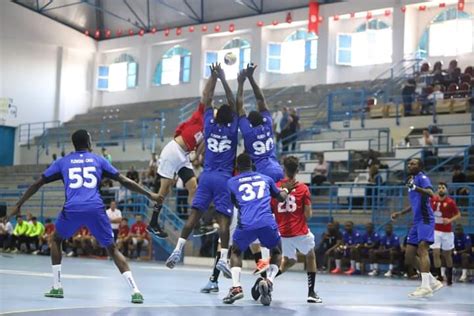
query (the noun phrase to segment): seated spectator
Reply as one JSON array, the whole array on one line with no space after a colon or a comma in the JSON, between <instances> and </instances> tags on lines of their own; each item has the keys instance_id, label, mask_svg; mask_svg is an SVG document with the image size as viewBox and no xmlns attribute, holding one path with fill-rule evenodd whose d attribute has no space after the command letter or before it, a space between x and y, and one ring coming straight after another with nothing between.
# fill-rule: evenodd
<instances>
[{"instance_id":1,"label":"seated spectator","mask_svg":"<svg viewBox=\"0 0 474 316\"><path fill-rule=\"evenodd\" d=\"M359 260L356 263L356 269L360 271L362 264L361 259L369 259L369 255L372 250L378 249L380 241L380 237L378 233L374 231L374 223L366 223L366 232L362 236L360 242L360 247L356 248L359 253L357 256Z\"/></svg>"},{"instance_id":2,"label":"seated spectator","mask_svg":"<svg viewBox=\"0 0 474 316\"><path fill-rule=\"evenodd\" d=\"M333 222L327 224L327 231L322 234L321 242L318 247L316 251L318 269L323 271L331 267L329 261L328 263L329 256L342 241L342 236L340 232L336 228Z\"/></svg>"},{"instance_id":3,"label":"seated spectator","mask_svg":"<svg viewBox=\"0 0 474 316\"><path fill-rule=\"evenodd\" d=\"M350 259L350 268L344 274L350 275L354 274L361 269L356 269L356 262L359 258L357 257L359 253L357 248L360 246L360 234L354 230L353 226L354 226L353 222L349 221L345 223L345 230L343 233L342 243L337 246L331 254L335 259L336 264L336 268L331 271L332 274L342 274L342 268L341 264L344 257Z\"/></svg>"},{"instance_id":4,"label":"seated spectator","mask_svg":"<svg viewBox=\"0 0 474 316\"><path fill-rule=\"evenodd\" d=\"M49 218L45 220L45 230L44 234L40 237L40 249L41 253L48 255L49 255L51 246L51 239L53 234L55 230L55 225L50 218Z\"/></svg>"},{"instance_id":5,"label":"seated spectator","mask_svg":"<svg viewBox=\"0 0 474 316\"><path fill-rule=\"evenodd\" d=\"M466 174L462 172L461 166L457 165L456 164L453 168L452 182L455 183L466 183L467 179ZM466 187L458 187L456 190L455 195L458 196L467 196L469 193L469 189Z\"/></svg>"},{"instance_id":6,"label":"seated spectator","mask_svg":"<svg viewBox=\"0 0 474 316\"><path fill-rule=\"evenodd\" d=\"M91 234L89 230L86 226L82 226L76 233L72 238L72 250L67 256L69 257L74 256L78 256L79 252L83 255L91 255L96 247L96 243L95 239Z\"/></svg>"},{"instance_id":7,"label":"seated spectator","mask_svg":"<svg viewBox=\"0 0 474 316\"><path fill-rule=\"evenodd\" d=\"M16 253L21 250L21 245L24 244L26 245L27 252L30 252L30 247L28 234L30 229L30 226L27 221L23 220L23 218L20 214L16 218L17 222L14 229L13 233L12 242L14 246L12 253Z\"/></svg>"},{"instance_id":8,"label":"seated spectator","mask_svg":"<svg viewBox=\"0 0 474 316\"><path fill-rule=\"evenodd\" d=\"M32 253L35 254L35 255L39 253L40 249L39 245L41 236L44 234L45 229L44 225L40 222L38 221L36 217L32 217L32 223L30 224L30 228L28 234L30 244L31 243L35 244L35 251Z\"/></svg>"},{"instance_id":9,"label":"seated spectator","mask_svg":"<svg viewBox=\"0 0 474 316\"><path fill-rule=\"evenodd\" d=\"M119 227L118 231L117 246L118 250L125 256L128 257L128 248L130 229L128 223L128 219L126 218L122 218Z\"/></svg>"},{"instance_id":10,"label":"seated spectator","mask_svg":"<svg viewBox=\"0 0 474 316\"><path fill-rule=\"evenodd\" d=\"M312 177L311 181L311 185L315 185L320 186L323 182L327 181L328 169L328 165L326 161L324 161L324 155L322 154L318 154L317 159L317 161L314 168Z\"/></svg>"},{"instance_id":11,"label":"seated spectator","mask_svg":"<svg viewBox=\"0 0 474 316\"><path fill-rule=\"evenodd\" d=\"M110 155L105 147L102 147L102 151L101 149L103 157L111 163L112 163L112 158L111 153Z\"/></svg>"},{"instance_id":12,"label":"seated spectator","mask_svg":"<svg viewBox=\"0 0 474 316\"><path fill-rule=\"evenodd\" d=\"M368 276L374 276L378 275L379 271L379 264L381 260L389 259L389 267L388 271L383 275L386 277L391 277L393 272L394 266L396 262L400 255L400 242L399 237L393 234L393 228L392 224L387 224L385 227L385 234L380 240L379 246L371 250L369 254L370 259L371 271Z\"/></svg>"},{"instance_id":13,"label":"seated spectator","mask_svg":"<svg viewBox=\"0 0 474 316\"><path fill-rule=\"evenodd\" d=\"M443 100L444 98L444 94L441 90L441 86L439 84L434 86L433 92L430 93L427 97L428 105L433 109L434 109L437 101L439 100Z\"/></svg>"},{"instance_id":14,"label":"seated spectator","mask_svg":"<svg viewBox=\"0 0 474 316\"><path fill-rule=\"evenodd\" d=\"M114 241L117 241L117 239L119 228L122 218L122 214L120 210L116 208L116 203L114 200L110 202L110 207L106 211L106 213L110 221L112 228L114 236Z\"/></svg>"},{"instance_id":15,"label":"seated spectator","mask_svg":"<svg viewBox=\"0 0 474 316\"><path fill-rule=\"evenodd\" d=\"M139 173L136 171L134 166L132 164L126 174L126 177L132 180L137 183L139 183L140 182Z\"/></svg>"},{"instance_id":16,"label":"seated spectator","mask_svg":"<svg viewBox=\"0 0 474 316\"><path fill-rule=\"evenodd\" d=\"M455 228L455 238L454 242L455 244L455 248L453 254L453 258L454 264L459 265L460 263L462 270L462 274L458 282L468 282L467 272L470 266L472 258L472 241L469 235L464 233L463 227L461 224L457 224Z\"/></svg>"},{"instance_id":17,"label":"seated spectator","mask_svg":"<svg viewBox=\"0 0 474 316\"><path fill-rule=\"evenodd\" d=\"M8 221L6 217L4 217L4 218L0 220L0 250L7 252L9 252L12 241L13 228L12 224Z\"/></svg>"},{"instance_id":18,"label":"seated spectator","mask_svg":"<svg viewBox=\"0 0 474 316\"><path fill-rule=\"evenodd\" d=\"M148 242L149 237L146 229L147 225L142 221L142 215L138 214L134 216L136 221L131 227L129 237L129 245L132 254L135 249L136 251L136 258L140 258L142 248L149 246L149 240Z\"/></svg>"},{"instance_id":19,"label":"seated spectator","mask_svg":"<svg viewBox=\"0 0 474 316\"><path fill-rule=\"evenodd\" d=\"M414 101L416 87L416 83L414 79L409 79L405 84L402 89L402 97L404 109L404 116L410 116L412 113L412 105Z\"/></svg>"}]
</instances>

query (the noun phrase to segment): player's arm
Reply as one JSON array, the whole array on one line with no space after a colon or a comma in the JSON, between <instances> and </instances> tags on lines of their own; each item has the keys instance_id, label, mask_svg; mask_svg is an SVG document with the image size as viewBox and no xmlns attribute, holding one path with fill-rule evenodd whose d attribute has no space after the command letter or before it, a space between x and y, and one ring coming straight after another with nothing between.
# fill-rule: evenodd
<instances>
[{"instance_id":1,"label":"player's arm","mask_svg":"<svg viewBox=\"0 0 474 316\"><path fill-rule=\"evenodd\" d=\"M247 115L246 114L244 107L243 89L246 77L246 75L245 70L241 70L238 75L237 82L238 80L238 86L236 98L236 111L239 117Z\"/></svg>"},{"instance_id":2,"label":"player's arm","mask_svg":"<svg viewBox=\"0 0 474 316\"><path fill-rule=\"evenodd\" d=\"M204 104L206 110L212 106L212 100L213 98L217 80L216 64L212 64L210 67L211 73L211 75L206 84L202 93L201 102L203 104Z\"/></svg>"},{"instance_id":3,"label":"player's arm","mask_svg":"<svg viewBox=\"0 0 474 316\"><path fill-rule=\"evenodd\" d=\"M114 179L117 181L126 188L132 191L143 195L151 199L152 200L157 201L158 199L158 194L156 194L150 191L146 188L137 183L130 179L120 174Z\"/></svg>"},{"instance_id":4,"label":"player's arm","mask_svg":"<svg viewBox=\"0 0 474 316\"><path fill-rule=\"evenodd\" d=\"M46 181L44 177L40 177L37 181L32 184L21 197L14 207L12 211L8 216L7 218L9 219L18 215L23 204L27 201L45 184L46 184Z\"/></svg>"},{"instance_id":5,"label":"player's arm","mask_svg":"<svg viewBox=\"0 0 474 316\"><path fill-rule=\"evenodd\" d=\"M435 196L435 195L432 189L431 184L427 178L426 179L426 180L422 182L421 186L416 185L414 179L410 178L406 184L406 187L410 190L415 191L424 195L431 197L431 198Z\"/></svg>"},{"instance_id":6,"label":"player's arm","mask_svg":"<svg viewBox=\"0 0 474 316\"><path fill-rule=\"evenodd\" d=\"M236 103L231 89L225 77L225 73L223 69L221 68L220 64L217 64L216 68L217 76L220 80L223 86L228 104L231 108L233 111L236 107Z\"/></svg>"},{"instance_id":7,"label":"player's arm","mask_svg":"<svg viewBox=\"0 0 474 316\"><path fill-rule=\"evenodd\" d=\"M303 197L304 213L306 220L309 220L312 216L312 207L311 194L308 187L305 185L304 184L305 192L305 193Z\"/></svg>"},{"instance_id":8,"label":"player's arm","mask_svg":"<svg viewBox=\"0 0 474 316\"><path fill-rule=\"evenodd\" d=\"M257 67L257 65L251 64L247 64L246 74L252 87L257 103L257 107L259 112L267 111L269 110L266 104L264 96L262 91L256 82L253 76L254 72Z\"/></svg>"},{"instance_id":9,"label":"player's arm","mask_svg":"<svg viewBox=\"0 0 474 316\"><path fill-rule=\"evenodd\" d=\"M312 216L312 209L311 205L305 205L304 208L304 213L306 220L309 220Z\"/></svg>"},{"instance_id":10,"label":"player's arm","mask_svg":"<svg viewBox=\"0 0 474 316\"><path fill-rule=\"evenodd\" d=\"M461 218L461 214L455 202L453 200L450 204L450 208L451 206L454 210L455 215L453 217L449 218L443 218L443 223L445 224L449 224Z\"/></svg>"},{"instance_id":11,"label":"player's arm","mask_svg":"<svg viewBox=\"0 0 474 316\"><path fill-rule=\"evenodd\" d=\"M394 221L399 217L404 215L410 212L411 212L412 209L411 206L409 206L403 210L399 212L395 212L391 214L391 219Z\"/></svg>"}]
</instances>

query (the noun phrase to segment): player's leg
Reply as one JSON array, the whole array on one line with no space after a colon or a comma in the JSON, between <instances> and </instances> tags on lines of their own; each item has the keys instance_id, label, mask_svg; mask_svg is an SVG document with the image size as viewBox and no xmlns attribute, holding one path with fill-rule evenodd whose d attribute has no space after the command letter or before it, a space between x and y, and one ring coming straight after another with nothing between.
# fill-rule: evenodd
<instances>
[{"instance_id":1,"label":"player's leg","mask_svg":"<svg viewBox=\"0 0 474 316\"><path fill-rule=\"evenodd\" d=\"M137 239L136 250L137 259L139 259L141 255L142 248L144 243L144 241L142 237L138 237Z\"/></svg>"},{"instance_id":2,"label":"player's leg","mask_svg":"<svg viewBox=\"0 0 474 316\"><path fill-rule=\"evenodd\" d=\"M367 274L370 276L377 276L379 272L378 273L378 269L377 254L378 254L380 250L376 249L370 249L368 254L369 256L370 269L371 271Z\"/></svg>"},{"instance_id":3,"label":"player's leg","mask_svg":"<svg viewBox=\"0 0 474 316\"><path fill-rule=\"evenodd\" d=\"M221 271L226 278L231 278L231 272L229 266L227 262L228 250L229 250L230 228L231 217L226 215L222 212L218 210L216 217L217 221L219 225L219 230L218 230L221 243L220 242L221 248L221 256L217 263L216 268ZM219 205L216 201L216 207Z\"/></svg>"},{"instance_id":4,"label":"player's leg","mask_svg":"<svg viewBox=\"0 0 474 316\"><path fill-rule=\"evenodd\" d=\"M435 277L437 277L441 282L443 279L441 275L441 264L442 266L441 257L442 236L442 232L436 231L434 233L434 243L429 247L432 249L433 263L435 273Z\"/></svg>"},{"instance_id":5,"label":"player's leg","mask_svg":"<svg viewBox=\"0 0 474 316\"><path fill-rule=\"evenodd\" d=\"M389 267L388 271L383 275L386 277L391 277L393 274L394 265L398 259L399 255L399 251L396 249L393 248L388 251L389 265Z\"/></svg>"},{"instance_id":6,"label":"player's leg","mask_svg":"<svg viewBox=\"0 0 474 316\"><path fill-rule=\"evenodd\" d=\"M447 284L448 286L452 285L453 262L454 237L454 234L455 233L452 232L448 233L443 233L442 242L442 255L445 261L446 265L446 272Z\"/></svg>"},{"instance_id":7,"label":"player's leg","mask_svg":"<svg viewBox=\"0 0 474 316\"><path fill-rule=\"evenodd\" d=\"M360 258L360 249L355 247L351 247L348 251L349 256L350 260L350 269L345 272L346 275L360 274L360 262L359 264Z\"/></svg>"},{"instance_id":8,"label":"player's leg","mask_svg":"<svg viewBox=\"0 0 474 316\"><path fill-rule=\"evenodd\" d=\"M216 255L214 261L212 272L207 284L200 290L202 294L203 293L219 292L218 281L219 276L221 271L216 268L217 264L221 257L220 246L219 242L218 244L217 242Z\"/></svg>"},{"instance_id":9,"label":"player's leg","mask_svg":"<svg viewBox=\"0 0 474 316\"><path fill-rule=\"evenodd\" d=\"M333 256L335 260L335 263L336 267L330 272L333 274L341 274L342 272L342 267L341 265L343 256L345 251L344 250L342 246L340 246L333 250Z\"/></svg>"},{"instance_id":10,"label":"player's leg","mask_svg":"<svg viewBox=\"0 0 474 316\"><path fill-rule=\"evenodd\" d=\"M160 182L160 186L158 194L159 194L159 198L156 202L155 206L154 206L151 219L147 229L150 233L160 238L165 238L169 235L161 229L163 228L159 224L159 217L164 201L166 197L169 193L174 183L173 176L172 174L169 179L161 174Z\"/></svg>"},{"instance_id":11,"label":"player's leg","mask_svg":"<svg viewBox=\"0 0 474 316\"><path fill-rule=\"evenodd\" d=\"M466 282L468 281L468 277L467 273L470 265L471 255L468 253L462 253L461 256L461 262L462 274L459 280L459 282Z\"/></svg>"}]
</instances>

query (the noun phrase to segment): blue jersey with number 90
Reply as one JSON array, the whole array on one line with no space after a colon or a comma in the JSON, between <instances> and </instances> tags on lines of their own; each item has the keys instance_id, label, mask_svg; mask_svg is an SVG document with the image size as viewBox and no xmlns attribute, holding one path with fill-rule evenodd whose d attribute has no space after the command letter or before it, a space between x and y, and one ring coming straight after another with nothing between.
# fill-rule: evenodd
<instances>
[{"instance_id":1,"label":"blue jersey with number 90","mask_svg":"<svg viewBox=\"0 0 474 316\"><path fill-rule=\"evenodd\" d=\"M65 189L65 199L64 210L78 210L104 208L103 202L99 192L99 187L103 176L114 179L118 177L119 173L105 158L87 151L79 151L70 154L56 161L43 172L42 176L46 183L62 179Z\"/></svg>"},{"instance_id":2,"label":"blue jersey with number 90","mask_svg":"<svg viewBox=\"0 0 474 316\"><path fill-rule=\"evenodd\" d=\"M272 197L277 197L280 191L273 180L269 177L257 172L245 172L228 180L228 187L233 202L239 211L238 216L238 228L250 230L268 226L276 228L277 224L272 213L270 202Z\"/></svg>"},{"instance_id":3,"label":"blue jersey with number 90","mask_svg":"<svg viewBox=\"0 0 474 316\"><path fill-rule=\"evenodd\" d=\"M261 111L264 123L258 126L253 127L246 116L241 116L239 119L239 127L243 136L244 142L245 150L251 157L253 162L258 166L259 161L268 159L269 158L276 160L275 148L271 114L267 111Z\"/></svg>"}]
</instances>

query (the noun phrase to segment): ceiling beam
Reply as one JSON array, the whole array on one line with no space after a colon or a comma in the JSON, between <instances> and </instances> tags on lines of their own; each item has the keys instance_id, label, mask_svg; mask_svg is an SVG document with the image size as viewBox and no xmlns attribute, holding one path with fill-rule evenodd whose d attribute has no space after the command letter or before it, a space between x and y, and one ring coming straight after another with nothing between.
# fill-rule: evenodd
<instances>
[{"instance_id":1,"label":"ceiling beam","mask_svg":"<svg viewBox=\"0 0 474 316\"><path fill-rule=\"evenodd\" d=\"M260 9L258 7L254 1L255 0L251 0L251 3L248 3L244 0L234 0L234 2L238 4L246 7L259 14L261 14L262 13Z\"/></svg>"},{"instance_id":2,"label":"ceiling beam","mask_svg":"<svg viewBox=\"0 0 474 316\"><path fill-rule=\"evenodd\" d=\"M184 0L185 5L186 5L191 12L192 12L196 19L198 19L200 22L201 24L203 21L202 13L200 17L188 2L188 0Z\"/></svg>"},{"instance_id":3,"label":"ceiling beam","mask_svg":"<svg viewBox=\"0 0 474 316\"><path fill-rule=\"evenodd\" d=\"M45 4L45 5L38 9L40 10L37 11L41 12L45 9L51 4L53 3L53 0L49 0L49 2Z\"/></svg>"},{"instance_id":4,"label":"ceiling beam","mask_svg":"<svg viewBox=\"0 0 474 316\"><path fill-rule=\"evenodd\" d=\"M71 6L79 5L85 2L81 1L77 1L72 3L61 5L54 7L41 9L40 12L45 12L49 11L63 8ZM48 3L47 5L49 5Z\"/></svg>"},{"instance_id":5,"label":"ceiling beam","mask_svg":"<svg viewBox=\"0 0 474 316\"><path fill-rule=\"evenodd\" d=\"M147 8L147 24L149 30L151 27L150 11L150 0L146 0Z\"/></svg>"},{"instance_id":6,"label":"ceiling beam","mask_svg":"<svg viewBox=\"0 0 474 316\"><path fill-rule=\"evenodd\" d=\"M127 23L133 25L131 26L137 27L137 25L130 21L130 20L120 16L95 4L88 2L91 0L83 0L82 4L83 3L86 4L94 8L97 10L114 17L120 20L127 22Z\"/></svg>"},{"instance_id":7,"label":"ceiling beam","mask_svg":"<svg viewBox=\"0 0 474 316\"><path fill-rule=\"evenodd\" d=\"M142 26L143 28L148 30L148 27L140 17L135 11L132 7L127 1L128 0L123 0L123 2L127 7L130 11L135 17Z\"/></svg>"},{"instance_id":8,"label":"ceiling beam","mask_svg":"<svg viewBox=\"0 0 474 316\"><path fill-rule=\"evenodd\" d=\"M196 22L197 23L201 23L200 19L187 13L186 13L179 9L167 3L163 0L155 0L155 1L164 6L174 11L180 15L184 16Z\"/></svg>"}]
</instances>

